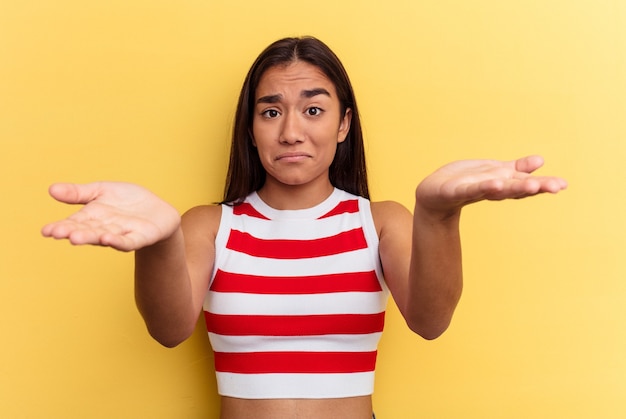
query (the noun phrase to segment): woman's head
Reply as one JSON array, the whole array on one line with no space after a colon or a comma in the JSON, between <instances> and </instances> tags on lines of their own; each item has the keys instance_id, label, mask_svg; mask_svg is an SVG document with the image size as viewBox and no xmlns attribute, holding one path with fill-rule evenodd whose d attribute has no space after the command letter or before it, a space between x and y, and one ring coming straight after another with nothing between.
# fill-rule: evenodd
<instances>
[{"instance_id":1,"label":"woman's head","mask_svg":"<svg viewBox=\"0 0 626 419\"><path fill-rule=\"evenodd\" d=\"M318 67L334 85L340 104L342 116L349 109L352 114L350 130L345 140L338 144L336 154L329 170L329 179L334 186L369 199L362 133L359 117L353 90L345 69L335 54L323 42L311 37L287 38L275 42L266 48L254 62L245 79L240 95L236 113L230 159L225 189L224 202L239 201L252 192L260 189L265 181L265 172L253 143L252 127L255 105L255 94L261 78L268 70L277 66L285 66L298 60Z\"/></svg>"}]
</instances>

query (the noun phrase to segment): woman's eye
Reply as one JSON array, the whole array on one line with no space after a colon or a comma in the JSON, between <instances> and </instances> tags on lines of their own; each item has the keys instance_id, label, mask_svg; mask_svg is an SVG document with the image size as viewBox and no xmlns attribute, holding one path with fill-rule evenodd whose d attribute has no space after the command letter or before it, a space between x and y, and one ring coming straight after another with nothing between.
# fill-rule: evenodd
<instances>
[{"instance_id":1,"label":"woman's eye","mask_svg":"<svg viewBox=\"0 0 626 419\"><path fill-rule=\"evenodd\" d=\"M274 109L270 109L263 112L262 113L263 116L267 118L276 118L279 114L280 113L276 110Z\"/></svg>"},{"instance_id":2,"label":"woman's eye","mask_svg":"<svg viewBox=\"0 0 626 419\"><path fill-rule=\"evenodd\" d=\"M321 114L323 112L321 108L317 107L311 107L306 110L306 113L310 116L317 116Z\"/></svg>"}]
</instances>

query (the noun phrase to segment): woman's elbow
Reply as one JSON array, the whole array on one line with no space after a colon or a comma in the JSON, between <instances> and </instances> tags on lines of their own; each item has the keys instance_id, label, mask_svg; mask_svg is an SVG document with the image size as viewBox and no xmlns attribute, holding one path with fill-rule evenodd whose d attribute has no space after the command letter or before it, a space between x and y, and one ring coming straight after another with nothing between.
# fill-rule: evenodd
<instances>
[{"instance_id":1,"label":"woman's elbow","mask_svg":"<svg viewBox=\"0 0 626 419\"><path fill-rule=\"evenodd\" d=\"M436 339L442 335L448 328L449 322L438 324L423 324L419 322L407 322L407 324L411 331L412 331L421 337L426 340L432 340Z\"/></svg>"},{"instance_id":2,"label":"woman's elbow","mask_svg":"<svg viewBox=\"0 0 626 419\"><path fill-rule=\"evenodd\" d=\"M195 329L195 324L189 325L172 329L165 329L158 327L148 327L148 331L151 337L164 347L169 348L173 348L179 345L191 337Z\"/></svg>"},{"instance_id":3,"label":"woman's elbow","mask_svg":"<svg viewBox=\"0 0 626 419\"><path fill-rule=\"evenodd\" d=\"M423 311L414 312L410 315L404 316L409 329L426 340L433 340L441 336L449 327L453 316L454 310L430 310L425 312Z\"/></svg>"}]
</instances>

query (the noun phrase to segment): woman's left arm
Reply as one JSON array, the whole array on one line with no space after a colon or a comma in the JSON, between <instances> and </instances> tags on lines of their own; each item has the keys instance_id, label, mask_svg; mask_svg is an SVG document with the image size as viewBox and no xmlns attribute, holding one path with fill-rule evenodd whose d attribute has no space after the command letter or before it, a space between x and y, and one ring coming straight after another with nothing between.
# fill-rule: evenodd
<instances>
[{"instance_id":1,"label":"woman's left arm","mask_svg":"<svg viewBox=\"0 0 626 419\"><path fill-rule=\"evenodd\" d=\"M386 281L399 308L409 327L425 339L433 339L441 335L448 327L461 294L463 284L459 227L461 210L465 205L484 200L519 199L547 192L556 193L567 187L567 182L559 177L531 175L534 171L543 165L543 159L538 156L530 156L513 161L505 162L490 160L468 160L451 163L441 168L423 180L417 188L415 207L413 216L399 204L389 202L373 204L373 214L379 230L380 243L379 250Z\"/></svg>"}]
</instances>

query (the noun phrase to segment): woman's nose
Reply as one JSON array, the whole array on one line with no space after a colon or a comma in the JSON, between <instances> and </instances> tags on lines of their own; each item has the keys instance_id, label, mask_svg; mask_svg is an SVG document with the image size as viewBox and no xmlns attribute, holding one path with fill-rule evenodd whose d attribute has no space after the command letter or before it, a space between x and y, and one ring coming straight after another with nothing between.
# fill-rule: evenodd
<instances>
[{"instance_id":1,"label":"woman's nose","mask_svg":"<svg viewBox=\"0 0 626 419\"><path fill-rule=\"evenodd\" d=\"M302 122L297 112L287 112L283 117L283 123L280 138L280 142L291 144L303 141Z\"/></svg>"}]
</instances>

